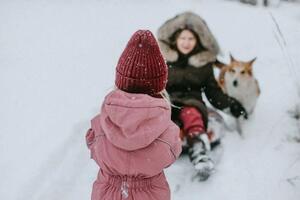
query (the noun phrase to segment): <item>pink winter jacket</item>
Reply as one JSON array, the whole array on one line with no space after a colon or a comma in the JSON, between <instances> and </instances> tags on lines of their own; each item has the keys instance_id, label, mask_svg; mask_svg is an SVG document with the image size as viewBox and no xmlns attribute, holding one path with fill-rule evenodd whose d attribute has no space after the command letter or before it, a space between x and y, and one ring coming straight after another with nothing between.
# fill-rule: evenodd
<instances>
[{"instance_id":1,"label":"pink winter jacket","mask_svg":"<svg viewBox=\"0 0 300 200\"><path fill-rule=\"evenodd\" d=\"M169 166L174 162L181 152L181 141L179 138L179 129L171 120L170 106L164 99L156 98L143 94L137 94L127 93L120 90L115 90L107 95L102 106L101 113L92 119L91 126L86 135L86 141L92 157L100 167L97 178L93 185L92 196L92 200L119 200L123 199L130 200L170 200L170 190L164 174L163 169Z\"/></svg>"}]
</instances>

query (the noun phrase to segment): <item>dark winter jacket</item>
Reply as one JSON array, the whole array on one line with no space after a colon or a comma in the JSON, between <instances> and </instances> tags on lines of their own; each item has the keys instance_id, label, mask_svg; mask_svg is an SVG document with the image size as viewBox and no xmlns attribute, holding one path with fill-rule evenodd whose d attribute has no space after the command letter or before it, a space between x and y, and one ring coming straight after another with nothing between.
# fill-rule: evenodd
<instances>
[{"instance_id":1,"label":"dark winter jacket","mask_svg":"<svg viewBox=\"0 0 300 200\"><path fill-rule=\"evenodd\" d=\"M186 105L193 106L197 107L204 116L205 124L207 123L207 112L206 107L202 99L202 92L204 92L207 98L212 105L217 108L222 110L229 107L231 104L231 98L224 94L215 79L213 72L212 63L209 63L199 68L194 67L189 65L185 66L175 65L178 63L169 63L169 77L167 85L167 90L170 96L172 103L177 106L182 106ZM173 108L173 119L177 122L178 114L178 108Z\"/></svg>"},{"instance_id":2,"label":"dark winter jacket","mask_svg":"<svg viewBox=\"0 0 300 200\"><path fill-rule=\"evenodd\" d=\"M203 116L206 127L207 125L207 109L202 99L202 93L204 92L210 103L215 107L219 109L224 109L229 107L233 100L225 94L224 94L215 79L212 66L216 58L219 48L216 41L203 20L198 16L192 13L187 12L177 16L161 26L158 32L158 39L162 52L166 59L169 67L169 71L167 89L173 104L179 107L186 106L193 106L199 109ZM176 50L173 46L174 42L172 40L174 32L181 27L185 27L188 23L188 28L194 31L197 35L198 39L201 43L201 48L197 48L187 55L183 55ZM180 125L179 115L180 109L176 108L172 108L172 118L176 123Z\"/></svg>"}]
</instances>

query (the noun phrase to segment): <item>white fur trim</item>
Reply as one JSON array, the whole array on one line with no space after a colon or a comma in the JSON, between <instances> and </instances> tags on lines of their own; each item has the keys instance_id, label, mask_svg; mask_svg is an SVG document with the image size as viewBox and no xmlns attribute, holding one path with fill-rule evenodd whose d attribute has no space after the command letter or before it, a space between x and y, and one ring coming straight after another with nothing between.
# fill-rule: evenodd
<instances>
[{"instance_id":1,"label":"white fur trim","mask_svg":"<svg viewBox=\"0 0 300 200\"><path fill-rule=\"evenodd\" d=\"M164 41L168 44L175 41L170 41L170 37L178 30L186 27L187 26L193 30L195 31L204 47L209 51L216 55L219 53L220 49L218 44L215 38L211 32L205 21L198 15L194 13L190 12L184 12L172 18L167 21L158 29L157 36L158 40ZM162 49L164 55L166 52Z\"/></svg>"},{"instance_id":2,"label":"white fur trim","mask_svg":"<svg viewBox=\"0 0 300 200\"><path fill-rule=\"evenodd\" d=\"M198 68L203 66L207 64L208 63L217 61L216 60L216 56L212 53L208 51L203 51L205 52L201 52L194 55L190 57L188 63L189 61L189 64L193 66Z\"/></svg>"},{"instance_id":3,"label":"white fur trim","mask_svg":"<svg viewBox=\"0 0 300 200\"><path fill-rule=\"evenodd\" d=\"M170 62L175 62L178 58L178 53L174 50L172 50L169 46L164 43L160 41L158 42L161 50L165 59Z\"/></svg>"}]
</instances>

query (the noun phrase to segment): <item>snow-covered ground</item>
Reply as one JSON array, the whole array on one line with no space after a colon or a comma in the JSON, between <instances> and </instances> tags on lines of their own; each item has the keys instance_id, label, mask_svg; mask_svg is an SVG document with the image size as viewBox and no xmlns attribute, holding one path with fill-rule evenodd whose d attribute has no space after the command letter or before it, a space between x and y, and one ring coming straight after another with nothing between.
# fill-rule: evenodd
<instances>
[{"instance_id":1,"label":"snow-covered ground","mask_svg":"<svg viewBox=\"0 0 300 200\"><path fill-rule=\"evenodd\" d=\"M130 0L126 1L118 0L105 1L95 0L11 1L0 0L0 199L11 200L76 200L89 199L92 187L98 168L89 157L84 138L90 120L98 111L105 94L114 87L114 71L117 60L131 34L138 29L149 29L155 32L164 21L182 11L191 10L204 17L212 31L218 39L223 51L223 60L228 61L229 51L238 59L249 60L257 55L258 59L254 66L255 74L260 84L262 91L254 114L243 126L245 138L241 139L236 132L227 132L224 141L224 154L215 174L206 182L191 181L193 170L187 158L181 158L172 166L166 172L172 191L172 199L177 200L185 199L194 200L203 199L222 200L300 200L300 144L294 139L300 137L296 122L287 112L293 108L297 101L295 81L299 79L300 49L300 3L286 3L277 8L264 9L240 4L236 2L216 0L158 0L148 1ZM276 19L285 38L285 47L273 21L272 16Z\"/></svg>"}]
</instances>

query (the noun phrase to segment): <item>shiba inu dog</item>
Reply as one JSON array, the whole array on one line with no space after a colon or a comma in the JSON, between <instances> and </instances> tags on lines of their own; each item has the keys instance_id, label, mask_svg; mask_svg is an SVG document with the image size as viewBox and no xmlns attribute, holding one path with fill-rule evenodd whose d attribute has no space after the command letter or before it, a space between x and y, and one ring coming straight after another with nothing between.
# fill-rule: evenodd
<instances>
[{"instance_id":1,"label":"shiba inu dog","mask_svg":"<svg viewBox=\"0 0 300 200\"><path fill-rule=\"evenodd\" d=\"M215 66L219 68L220 72L218 80L219 84L225 93L232 97L233 97L240 101L245 108L248 113L249 114L253 113L256 103L257 99L260 94L260 89L257 81L253 75L253 64L257 58L255 58L247 62L239 61L235 59L231 54L230 56L231 61L228 65L223 63L219 61L216 61Z\"/></svg>"}]
</instances>

